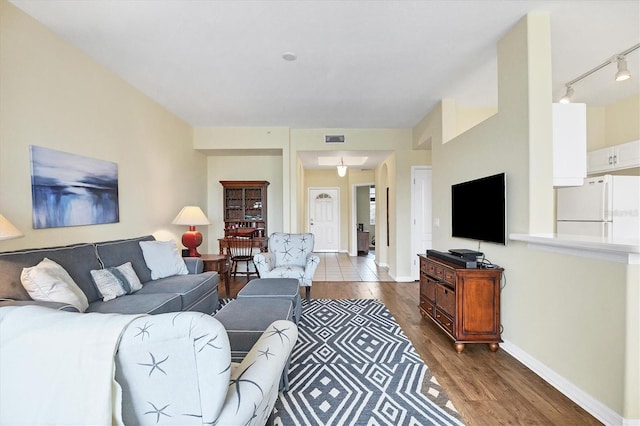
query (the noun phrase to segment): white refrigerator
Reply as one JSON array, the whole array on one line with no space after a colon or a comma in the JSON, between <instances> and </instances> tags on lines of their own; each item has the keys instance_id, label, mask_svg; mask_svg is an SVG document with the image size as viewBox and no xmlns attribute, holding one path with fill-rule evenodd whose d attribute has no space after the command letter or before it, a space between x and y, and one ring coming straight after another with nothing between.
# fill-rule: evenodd
<instances>
[{"instance_id":1,"label":"white refrigerator","mask_svg":"<svg viewBox=\"0 0 640 426\"><path fill-rule=\"evenodd\" d=\"M566 187L557 189L557 233L576 235L601 237L614 240L623 239L640 239L640 176L624 176L606 175L585 179L583 186L577 187Z\"/></svg>"}]
</instances>

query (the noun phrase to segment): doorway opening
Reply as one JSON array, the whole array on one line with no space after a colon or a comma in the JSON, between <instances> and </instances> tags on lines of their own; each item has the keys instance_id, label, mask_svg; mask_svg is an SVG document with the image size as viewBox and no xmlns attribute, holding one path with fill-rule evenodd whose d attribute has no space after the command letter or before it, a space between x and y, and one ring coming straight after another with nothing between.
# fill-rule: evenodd
<instances>
[{"instance_id":1,"label":"doorway opening","mask_svg":"<svg viewBox=\"0 0 640 426\"><path fill-rule=\"evenodd\" d=\"M376 238L376 189L374 184L369 183L353 185L352 223L354 231L349 252L351 256L370 256L374 258Z\"/></svg>"}]
</instances>

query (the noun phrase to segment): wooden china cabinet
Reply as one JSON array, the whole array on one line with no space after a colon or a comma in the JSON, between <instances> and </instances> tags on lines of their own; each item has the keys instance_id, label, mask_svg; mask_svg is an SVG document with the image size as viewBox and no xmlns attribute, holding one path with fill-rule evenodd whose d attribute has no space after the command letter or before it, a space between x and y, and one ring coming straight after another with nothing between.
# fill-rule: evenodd
<instances>
[{"instance_id":1,"label":"wooden china cabinet","mask_svg":"<svg viewBox=\"0 0 640 426\"><path fill-rule=\"evenodd\" d=\"M223 201L225 232L225 237L234 236L250 236L262 238L268 237L267 228L267 193L268 181L220 181L223 187Z\"/></svg>"}]
</instances>

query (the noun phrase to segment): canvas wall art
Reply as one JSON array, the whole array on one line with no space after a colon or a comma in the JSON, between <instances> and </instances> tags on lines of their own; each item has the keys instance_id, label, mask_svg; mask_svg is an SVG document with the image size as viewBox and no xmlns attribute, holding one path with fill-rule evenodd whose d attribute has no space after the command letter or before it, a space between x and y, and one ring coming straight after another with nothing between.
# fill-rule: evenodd
<instances>
[{"instance_id":1,"label":"canvas wall art","mask_svg":"<svg viewBox=\"0 0 640 426\"><path fill-rule=\"evenodd\" d=\"M32 187L33 219L33 229L112 223L119 222L118 185L117 163L82 156L36 146L30 146Z\"/></svg>"}]
</instances>

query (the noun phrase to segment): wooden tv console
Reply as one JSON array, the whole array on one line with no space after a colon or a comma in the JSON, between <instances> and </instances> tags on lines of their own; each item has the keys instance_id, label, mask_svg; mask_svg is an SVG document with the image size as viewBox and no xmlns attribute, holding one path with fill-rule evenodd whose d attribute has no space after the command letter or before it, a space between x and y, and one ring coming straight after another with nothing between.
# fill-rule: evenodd
<instances>
[{"instance_id":1,"label":"wooden tv console","mask_svg":"<svg viewBox=\"0 0 640 426\"><path fill-rule=\"evenodd\" d=\"M501 341L500 307L500 287L503 268L487 269L468 269L422 255L418 255L420 259L420 311L423 317L428 317L446 333L453 341L456 352L461 353L467 343L487 343L492 352L497 351Z\"/></svg>"}]
</instances>

